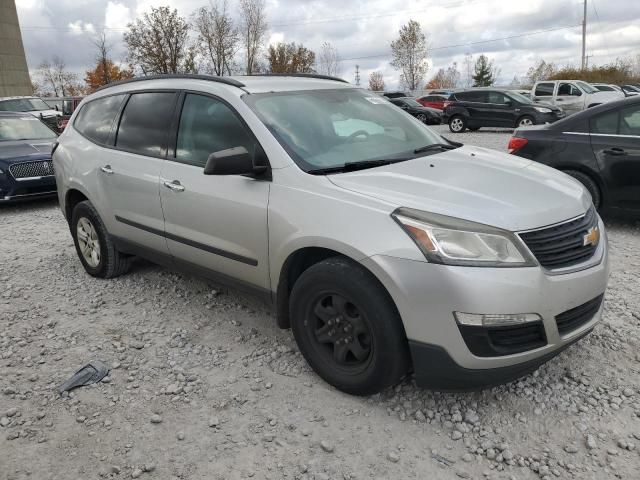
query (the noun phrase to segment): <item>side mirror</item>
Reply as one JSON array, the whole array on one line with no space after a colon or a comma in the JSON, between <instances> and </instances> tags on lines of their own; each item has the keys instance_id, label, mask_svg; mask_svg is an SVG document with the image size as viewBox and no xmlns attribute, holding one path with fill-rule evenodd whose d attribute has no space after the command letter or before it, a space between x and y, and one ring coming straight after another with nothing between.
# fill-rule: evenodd
<instances>
[{"instance_id":1,"label":"side mirror","mask_svg":"<svg viewBox=\"0 0 640 480\"><path fill-rule=\"evenodd\" d=\"M505 103L505 104L507 107L511 107L513 104L514 103L510 100L506 100Z\"/></svg>"},{"instance_id":2,"label":"side mirror","mask_svg":"<svg viewBox=\"0 0 640 480\"><path fill-rule=\"evenodd\" d=\"M209 156L203 172L206 175L245 175L256 176L265 173L269 168L265 165L254 165L252 156L245 147L236 147L211 153Z\"/></svg>"}]
</instances>

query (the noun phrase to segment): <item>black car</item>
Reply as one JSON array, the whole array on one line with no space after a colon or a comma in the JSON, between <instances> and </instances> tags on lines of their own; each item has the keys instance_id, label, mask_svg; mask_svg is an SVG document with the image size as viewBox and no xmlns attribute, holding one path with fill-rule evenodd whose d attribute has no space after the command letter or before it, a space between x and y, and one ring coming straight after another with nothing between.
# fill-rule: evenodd
<instances>
[{"instance_id":1,"label":"black car","mask_svg":"<svg viewBox=\"0 0 640 480\"><path fill-rule=\"evenodd\" d=\"M563 171L581 182L591 194L594 205L602 212L610 213L623 212L637 216L640 212L640 95L600 105L584 110L556 123L538 128L516 130L508 145L510 153L545 164Z\"/></svg>"},{"instance_id":2,"label":"black car","mask_svg":"<svg viewBox=\"0 0 640 480\"><path fill-rule=\"evenodd\" d=\"M37 118L27 113L7 112L0 112L0 203L22 200L43 196L55 196L57 192L51 155L52 146L58 135Z\"/></svg>"},{"instance_id":3,"label":"black car","mask_svg":"<svg viewBox=\"0 0 640 480\"><path fill-rule=\"evenodd\" d=\"M388 98L398 98L409 97L410 95L409 93L401 91L396 91L394 92L383 92L382 95Z\"/></svg>"},{"instance_id":4,"label":"black car","mask_svg":"<svg viewBox=\"0 0 640 480\"><path fill-rule=\"evenodd\" d=\"M558 107L549 104L535 103L530 99L514 91L493 89L474 89L453 93L449 98L448 103L444 110L443 121L449 124L450 132L457 133L464 132L467 128L474 131L482 127L504 127L513 128L554 122L565 116L563 111Z\"/></svg>"},{"instance_id":5,"label":"black car","mask_svg":"<svg viewBox=\"0 0 640 480\"><path fill-rule=\"evenodd\" d=\"M436 109L425 107L418 102L415 98L404 97L402 98L393 98L389 99L390 102L404 110L415 117L422 122L428 125L439 125L442 121L442 113Z\"/></svg>"}]
</instances>

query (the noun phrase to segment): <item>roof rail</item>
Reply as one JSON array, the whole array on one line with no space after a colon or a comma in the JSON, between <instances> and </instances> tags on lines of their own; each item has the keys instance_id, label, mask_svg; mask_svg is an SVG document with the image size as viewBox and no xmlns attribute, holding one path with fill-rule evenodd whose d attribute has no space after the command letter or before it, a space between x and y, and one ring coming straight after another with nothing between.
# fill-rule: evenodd
<instances>
[{"instance_id":1,"label":"roof rail","mask_svg":"<svg viewBox=\"0 0 640 480\"><path fill-rule=\"evenodd\" d=\"M197 74L156 74L158 75L153 75L137 77L131 79L123 80L107 84L97 89L96 92L111 87L140 81L166 79L185 79L204 80L222 83L240 88L245 86L243 83L235 79L227 77L207 75Z\"/></svg>"},{"instance_id":2,"label":"roof rail","mask_svg":"<svg viewBox=\"0 0 640 480\"><path fill-rule=\"evenodd\" d=\"M266 74L257 74L247 75L245 76L266 77L289 77L312 78L329 80L338 81L344 83L350 83L342 78L332 76L312 73L268 73Z\"/></svg>"}]
</instances>

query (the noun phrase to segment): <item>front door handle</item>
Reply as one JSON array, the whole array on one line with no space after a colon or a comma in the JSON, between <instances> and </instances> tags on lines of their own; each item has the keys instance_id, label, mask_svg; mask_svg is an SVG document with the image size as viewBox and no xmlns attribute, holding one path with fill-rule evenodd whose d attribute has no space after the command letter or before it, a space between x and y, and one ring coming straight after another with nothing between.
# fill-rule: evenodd
<instances>
[{"instance_id":1,"label":"front door handle","mask_svg":"<svg viewBox=\"0 0 640 480\"><path fill-rule=\"evenodd\" d=\"M615 147L608 149L604 150L604 152L605 154L617 156L624 155L626 154L626 151L624 149L616 147Z\"/></svg>"},{"instance_id":2,"label":"front door handle","mask_svg":"<svg viewBox=\"0 0 640 480\"><path fill-rule=\"evenodd\" d=\"M113 174L114 172L110 165L107 165L100 167L100 170L105 173L108 174Z\"/></svg>"},{"instance_id":3,"label":"front door handle","mask_svg":"<svg viewBox=\"0 0 640 480\"><path fill-rule=\"evenodd\" d=\"M180 192L185 190L185 188L178 180L175 180L171 181L165 181L163 182L164 186L174 191L178 191Z\"/></svg>"}]
</instances>

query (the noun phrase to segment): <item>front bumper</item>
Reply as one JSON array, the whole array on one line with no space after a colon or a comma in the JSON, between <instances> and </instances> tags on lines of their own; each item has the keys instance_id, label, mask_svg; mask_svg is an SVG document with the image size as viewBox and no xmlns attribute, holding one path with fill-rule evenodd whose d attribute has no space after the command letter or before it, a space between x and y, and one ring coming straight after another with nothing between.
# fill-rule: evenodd
<instances>
[{"instance_id":1,"label":"front bumper","mask_svg":"<svg viewBox=\"0 0 640 480\"><path fill-rule=\"evenodd\" d=\"M55 177L51 175L24 180L17 180L12 177L8 171L0 175L0 203L10 203L44 197L52 197L57 195Z\"/></svg>"},{"instance_id":2,"label":"front bumper","mask_svg":"<svg viewBox=\"0 0 640 480\"><path fill-rule=\"evenodd\" d=\"M455 267L380 255L367 258L362 263L376 275L388 290L400 313L412 352L416 379L422 386L445 389L471 389L496 383L495 376L508 380L528 372L555 355L590 331L601 317L602 305L592 318L571 331L560 335L555 316L586 303L605 292L609 274L609 264L606 235L602 239L594 257L598 263L587 268L559 275L554 275L540 267L510 268ZM454 311L470 313L496 313L500 314L535 313L541 315L547 344L538 348L514 354L492 357L476 356L468 348L453 315ZM447 367L449 382L444 384L436 370Z\"/></svg>"}]
</instances>

